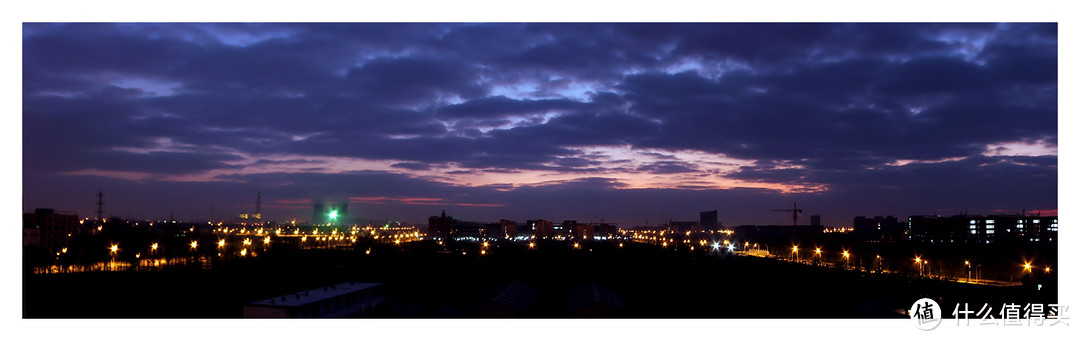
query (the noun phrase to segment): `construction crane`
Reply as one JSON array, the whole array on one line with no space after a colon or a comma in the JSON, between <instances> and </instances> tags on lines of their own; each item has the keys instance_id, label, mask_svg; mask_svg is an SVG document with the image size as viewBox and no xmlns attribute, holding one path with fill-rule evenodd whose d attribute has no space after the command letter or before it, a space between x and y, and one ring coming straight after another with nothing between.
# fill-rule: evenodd
<instances>
[{"instance_id":1,"label":"construction crane","mask_svg":"<svg viewBox=\"0 0 1080 341\"><path fill-rule=\"evenodd\" d=\"M802 213L803 210L797 208L797 203L793 203L793 208L789 210L785 210L781 209L777 210L770 210L772 211L787 212L791 212L793 220L793 226L797 226L797 223L798 215Z\"/></svg>"}]
</instances>

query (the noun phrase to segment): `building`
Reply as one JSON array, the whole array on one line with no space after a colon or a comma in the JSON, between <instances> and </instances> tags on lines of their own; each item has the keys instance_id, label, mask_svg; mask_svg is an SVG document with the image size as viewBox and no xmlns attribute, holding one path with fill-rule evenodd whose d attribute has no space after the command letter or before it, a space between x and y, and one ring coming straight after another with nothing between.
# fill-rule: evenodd
<instances>
[{"instance_id":1,"label":"building","mask_svg":"<svg viewBox=\"0 0 1080 341\"><path fill-rule=\"evenodd\" d=\"M713 230L719 228L718 214L716 209L711 211L699 212L700 220L699 224L706 229Z\"/></svg>"},{"instance_id":2,"label":"building","mask_svg":"<svg viewBox=\"0 0 1080 341\"><path fill-rule=\"evenodd\" d=\"M533 235L537 238L555 238L555 232L554 227L551 221L543 220L528 220L526 224L529 228Z\"/></svg>"},{"instance_id":3,"label":"building","mask_svg":"<svg viewBox=\"0 0 1080 341\"><path fill-rule=\"evenodd\" d=\"M900 222L895 216L876 216L871 218L863 216L858 216L854 218L852 227L854 235L860 240L866 242L894 242L906 239L907 229L907 224Z\"/></svg>"},{"instance_id":4,"label":"building","mask_svg":"<svg viewBox=\"0 0 1080 341\"><path fill-rule=\"evenodd\" d=\"M501 219L499 223L504 238L513 238L517 236L517 224L516 222L504 219Z\"/></svg>"},{"instance_id":5,"label":"building","mask_svg":"<svg viewBox=\"0 0 1080 341\"><path fill-rule=\"evenodd\" d=\"M913 216L908 218L909 240L926 243L974 243L983 244L1006 243L1055 243L1057 239L1058 225L1056 216L1041 217L1018 215L997 215L979 216L958 215L950 217L930 216Z\"/></svg>"},{"instance_id":6,"label":"building","mask_svg":"<svg viewBox=\"0 0 1080 341\"><path fill-rule=\"evenodd\" d=\"M381 283L366 283L346 282L325 287L292 294L279 296L253 302L243 307L243 317L248 318L334 318L357 317L374 317L374 309L385 301Z\"/></svg>"},{"instance_id":7,"label":"building","mask_svg":"<svg viewBox=\"0 0 1080 341\"><path fill-rule=\"evenodd\" d=\"M484 239L494 239L503 238L502 227L500 223L477 222L465 221L454 221L449 230L450 237L456 240L465 239L471 239L475 240Z\"/></svg>"},{"instance_id":8,"label":"building","mask_svg":"<svg viewBox=\"0 0 1080 341\"><path fill-rule=\"evenodd\" d=\"M810 226L813 227L820 227L822 226L821 221L821 216L819 215L811 215L810 220Z\"/></svg>"},{"instance_id":9,"label":"building","mask_svg":"<svg viewBox=\"0 0 1080 341\"><path fill-rule=\"evenodd\" d=\"M56 212L52 209L38 208L32 213L24 213L24 218L23 222L24 228L24 245L28 242L39 245L44 248L52 250L59 250L66 247L71 237L79 233L80 222L76 214L70 213ZM37 235L37 242L33 243L32 239L35 234Z\"/></svg>"},{"instance_id":10,"label":"building","mask_svg":"<svg viewBox=\"0 0 1080 341\"><path fill-rule=\"evenodd\" d=\"M689 232L701 227L696 221L670 221L667 226L668 230L674 232L678 233L682 233Z\"/></svg>"},{"instance_id":11,"label":"building","mask_svg":"<svg viewBox=\"0 0 1080 341\"><path fill-rule=\"evenodd\" d=\"M594 238L601 238L606 239L611 238L618 234L618 229L616 225L607 223L590 224L592 230L592 234Z\"/></svg>"},{"instance_id":12,"label":"building","mask_svg":"<svg viewBox=\"0 0 1080 341\"><path fill-rule=\"evenodd\" d=\"M455 226L457 221L452 217L447 217L445 210L443 210L440 216L433 216L429 217L428 232L428 236L441 240L449 240L451 236L451 229Z\"/></svg>"},{"instance_id":13,"label":"building","mask_svg":"<svg viewBox=\"0 0 1080 341\"><path fill-rule=\"evenodd\" d=\"M566 235L572 236L575 239L592 239L594 235L593 225L591 224L578 223L573 220L569 220L563 222L564 229L567 229Z\"/></svg>"},{"instance_id":14,"label":"building","mask_svg":"<svg viewBox=\"0 0 1080 341\"><path fill-rule=\"evenodd\" d=\"M40 229L35 227L28 227L24 226L23 231L23 246L41 246Z\"/></svg>"}]
</instances>

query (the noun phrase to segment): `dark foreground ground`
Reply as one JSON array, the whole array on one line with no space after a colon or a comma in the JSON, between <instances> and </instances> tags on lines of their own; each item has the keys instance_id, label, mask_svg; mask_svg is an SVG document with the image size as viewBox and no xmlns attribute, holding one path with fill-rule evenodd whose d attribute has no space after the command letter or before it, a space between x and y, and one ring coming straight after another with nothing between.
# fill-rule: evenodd
<instances>
[{"instance_id":1,"label":"dark foreground ground","mask_svg":"<svg viewBox=\"0 0 1080 341\"><path fill-rule=\"evenodd\" d=\"M987 303L1000 308L1002 303L1056 303L1057 287L1046 282L1040 290L1032 284L1019 287L988 287L941 281L875 276L840 270L708 252L675 251L654 246L600 242L584 243L579 250L564 242L550 242L531 250L520 244L490 245L488 254L480 256L478 245L460 245L445 251L432 243L403 248L391 246L374 247L372 254L349 250L302 250L217 262L212 269L187 268L158 271L23 275L23 317L28 318L239 318L248 302L347 281L384 283L388 300L376 312L377 317L404 318L446 318L475 317L470 312L516 281L536 289L536 297L518 317L567 318L572 290L595 282L616 292L625 309L603 317L646 318L898 318L917 298L928 297L938 301L947 315L956 303L968 303L975 308Z\"/></svg>"}]
</instances>

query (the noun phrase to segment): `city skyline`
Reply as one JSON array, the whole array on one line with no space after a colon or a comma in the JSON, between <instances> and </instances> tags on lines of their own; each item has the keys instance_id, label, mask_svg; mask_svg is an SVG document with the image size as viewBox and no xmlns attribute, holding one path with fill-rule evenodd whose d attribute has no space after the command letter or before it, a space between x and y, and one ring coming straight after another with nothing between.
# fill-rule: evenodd
<instances>
[{"instance_id":1,"label":"city skyline","mask_svg":"<svg viewBox=\"0 0 1080 341\"><path fill-rule=\"evenodd\" d=\"M351 217L391 218L418 223L444 209L471 221L546 219L613 222L625 225L696 219L698 212L716 210L724 225L790 223L790 216L773 211L798 202L806 217L820 214L825 225L849 225L853 216L1032 213L1057 216L1057 24L75 24L23 24L23 211L44 207L93 216L98 190L105 192L107 215L155 219L173 215L191 219L253 211L257 191L262 193L263 218L277 220L311 218L313 200L347 201Z\"/></svg>"}]
</instances>

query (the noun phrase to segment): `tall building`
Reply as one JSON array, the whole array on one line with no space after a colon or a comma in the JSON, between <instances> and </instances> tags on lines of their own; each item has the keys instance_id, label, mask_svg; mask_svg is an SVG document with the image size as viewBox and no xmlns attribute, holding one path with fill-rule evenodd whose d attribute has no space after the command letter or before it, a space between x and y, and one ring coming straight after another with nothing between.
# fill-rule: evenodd
<instances>
[{"instance_id":1,"label":"tall building","mask_svg":"<svg viewBox=\"0 0 1080 341\"><path fill-rule=\"evenodd\" d=\"M707 229L716 229L719 227L717 210L708 211L700 212L700 225Z\"/></svg>"},{"instance_id":2,"label":"tall building","mask_svg":"<svg viewBox=\"0 0 1080 341\"><path fill-rule=\"evenodd\" d=\"M554 238L555 236L553 225L551 221L543 220L528 220L526 225L530 230L532 234L538 238Z\"/></svg>"},{"instance_id":3,"label":"tall building","mask_svg":"<svg viewBox=\"0 0 1080 341\"><path fill-rule=\"evenodd\" d=\"M38 236L38 240L37 244L47 249L54 250L59 250L66 246L71 237L78 233L78 229L80 225L79 220L76 214L56 212L52 209L37 208L33 213L24 213L23 219L24 231L24 244L31 241L35 229Z\"/></svg>"},{"instance_id":4,"label":"tall building","mask_svg":"<svg viewBox=\"0 0 1080 341\"><path fill-rule=\"evenodd\" d=\"M429 217L428 236L441 240L449 240L451 236L451 230L456 224L456 220L447 216L445 210L443 210L440 216L433 216Z\"/></svg>"},{"instance_id":5,"label":"tall building","mask_svg":"<svg viewBox=\"0 0 1080 341\"><path fill-rule=\"evenodd\" d=\"M505 238L513 238L517 236L517 223L509 220L501 219L499 223L501 227L502 232Z\"/></svg>"}]
</instances>

